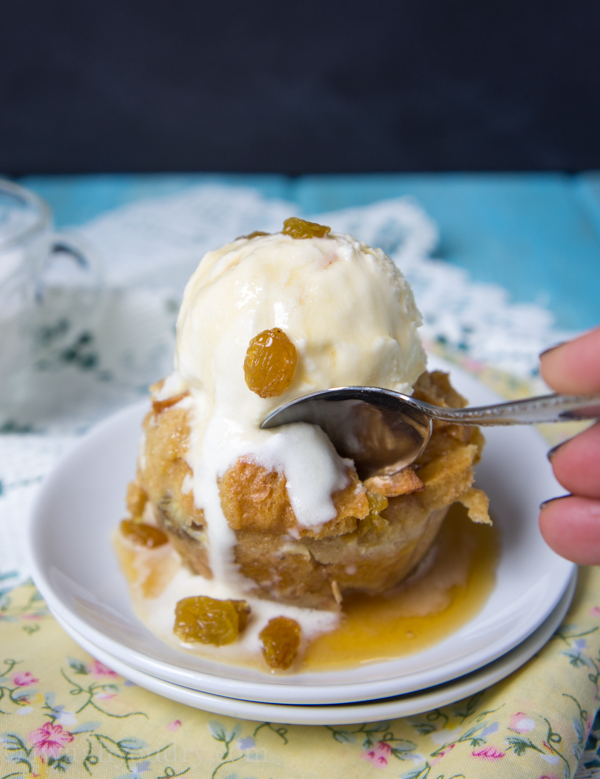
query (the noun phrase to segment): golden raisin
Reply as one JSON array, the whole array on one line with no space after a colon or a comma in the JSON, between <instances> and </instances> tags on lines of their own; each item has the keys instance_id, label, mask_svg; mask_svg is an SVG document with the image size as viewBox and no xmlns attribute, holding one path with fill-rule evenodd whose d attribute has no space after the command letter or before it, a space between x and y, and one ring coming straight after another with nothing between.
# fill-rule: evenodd
<instances>
[{"instance_id":1,"label":"golden raisin","mask_svg":"<svg viewBox=\"0 0 600 779\"><path fill-rule=\"evenodd\" d=\"M219 646L232 643L245 628L250 612L250 607L245 601L213 599L207 596L193 596L181 600L176 604L175 615L174 633L184 642L197 642Z\"/></svg>"},{"instance_id":2,"label":"golden raisin","mask_svg":"<svg viewBox=\"0 0 600 779\"><path fill-rule=\"evenodd\" d=\"M388 505L388 499L377 493L367 491L366 495L369 506L369 514L364 518L359 521L357 531L359 537L365 535L368 531L380 529L386 525L386 520L380 517L380 513L386 509Z\"/></svg>"},{"instance_id":3,"label":"golden raisin","mask_svg":"<svg viewBox=\"0 0 600 779\"><path fill-rule=\"evenodd\" d=\"M284 670L289 668L297 654L301 640L301 629L299 624L294 620L284 616L272 618L259 635L263 645L263 655L270 668Z\"/></svg>"},{"instance_id":4,"label":"golden raisin","mask_svg":"<svg viewBox=\"0 0 600 779\"><path fill-rule=\"evenodd\" d=\"M167 543L168 539L167 535L156 526L141 522L137 522L131 519L124 519L120 525L121 534L138 545L151 549L161 546Z\"/></svg>"},{"instance_id":5,"label":"golden raisin","mask_svg":"<svg viewBox=\"0 0 600 779\"><path fill-rule=\"evenodd\" d=\"M367 499L369 506L369 516L378 515L387 508L388 504L388 499L380 494L372 492L366 492Z\"/></svg>"},{"instance_id":6,"label":"golden raisin","mask_svg":"<svg viewBox=\"0 0 600 779\"><path fill-rule=\"evenodd\" d=\"M240 236L235 240L245 239L250 240L256 237L260 237L270 235L269 233L260 231L255 231L247 235Z\"/></svg>"},{"instance_id":7,"label":"golden raisin","mask_svg":"<svg viewBox=\"0 0 600 779\"><path fill-rule=\"evenodd\" d=\"M244 371L246 383L249 389L257 394L262 398L268 398L280 395L289 387L293 380L297 362L297 354L295 346L280 328L274 328L260 333L250 341L244 361Z\"/></svg>"},{"instance_id":8,"label":"golden raisin","mask_svg":"<svg viewBox=\"0 0 600 779\"><path fill-rule=\"evenodd\" d=\"M330 227L307 221L297 217L290 217L284 221L284 226L282 233L290 236L295 239L306 239L315 237L320 238L324 237L332 231Z\"/></svg>"}]
</instances>

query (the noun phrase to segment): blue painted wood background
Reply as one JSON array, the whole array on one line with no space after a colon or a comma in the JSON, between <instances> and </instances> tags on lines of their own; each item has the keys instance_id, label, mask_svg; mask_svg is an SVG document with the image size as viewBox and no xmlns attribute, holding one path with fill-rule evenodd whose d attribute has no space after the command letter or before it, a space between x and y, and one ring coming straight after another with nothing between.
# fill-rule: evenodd
<instances>
[{"instance_id":1,"label":"blue painted wood background","mask_svg":"<svg viewBox=\"0 0 600 779\"><path fill-rule=\"evenodd\" d=\"M401 174L304 176L295 179L274 175L146 174L142 175L36 176L22 179L22 183L39 193L51 204L58 227L81 224L107 210L145 197L174 193L201 183L215 182L256 187L265 197L276 197L295 202L305 214L371 203L383 199L412 194L438 224L441 238L437 256L468 270L474 280L500 284L507 289L515 302L538 302L549 308L556 318L556 326L570 330L583 330L600 323L600 173L589 173L573 176L557 174Z\"/></svg>"}]
</instances>

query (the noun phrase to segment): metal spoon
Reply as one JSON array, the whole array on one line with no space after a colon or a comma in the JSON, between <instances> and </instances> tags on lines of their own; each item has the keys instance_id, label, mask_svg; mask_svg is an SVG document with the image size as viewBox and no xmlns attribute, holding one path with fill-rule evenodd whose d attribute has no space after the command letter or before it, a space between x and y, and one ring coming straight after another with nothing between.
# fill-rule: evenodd
<instances>
[{"instance_id":1,"label":"metal spoon","mask_svg":"<svg viewBox=\"0 0 600 779\"><path fill-rule=\"evenodd\" d=\"M271 428L290 423L305 422L320 426L328 436L340 455L354 460L359 477L363 479L377 475L391 475L413 462L424 450L431 436L433 419L464 425L490 426L495 425L530 424L600 418L600 394L578 396L550 395L487 406L456 409L438 407L390 390L374 387L351 386L324 390L301 397L275 410L262 421L261 428Z\"/></svg>"}]
</instances>

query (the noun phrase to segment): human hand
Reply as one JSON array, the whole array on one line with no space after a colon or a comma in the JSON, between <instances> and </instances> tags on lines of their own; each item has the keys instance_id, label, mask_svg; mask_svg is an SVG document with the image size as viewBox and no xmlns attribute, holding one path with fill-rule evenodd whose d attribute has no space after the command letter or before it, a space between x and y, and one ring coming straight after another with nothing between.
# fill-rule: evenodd
<instances>
[{"instance_id":1,"label":"human hand","mask_svg":"<svg viewBox=\"0 0 600 779\"><path fill-rule=\"evenodd\" d=\"M549 546L560 555L574 562L584 565L600 565L600 421L588 429L551 450L548 455L557 479L570 495L552 499L542 504L539 521L542 534ZM582 394L600 391L600 326L572 341L562 344L542 354L540 359L542 377L556 392L567 394Z\"/></svg>"}]
</instances>

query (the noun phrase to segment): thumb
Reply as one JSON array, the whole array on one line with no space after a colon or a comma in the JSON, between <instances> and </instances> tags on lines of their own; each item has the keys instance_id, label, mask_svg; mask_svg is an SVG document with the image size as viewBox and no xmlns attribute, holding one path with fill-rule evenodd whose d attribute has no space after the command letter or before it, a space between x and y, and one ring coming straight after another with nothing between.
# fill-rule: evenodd
<instances>
[{"instance_id":1,"label":"thumb","mask_svg":"<svg viewBox=\"0 0 600 779\"><path fill-rule=\"evenodd\" d=\"M582 394L600 391L600 326L570 341L563 343L543 353L540 357L541 372L544 379L551 388L560 393L569 394Z\"/></svg>"}]
</instances>

